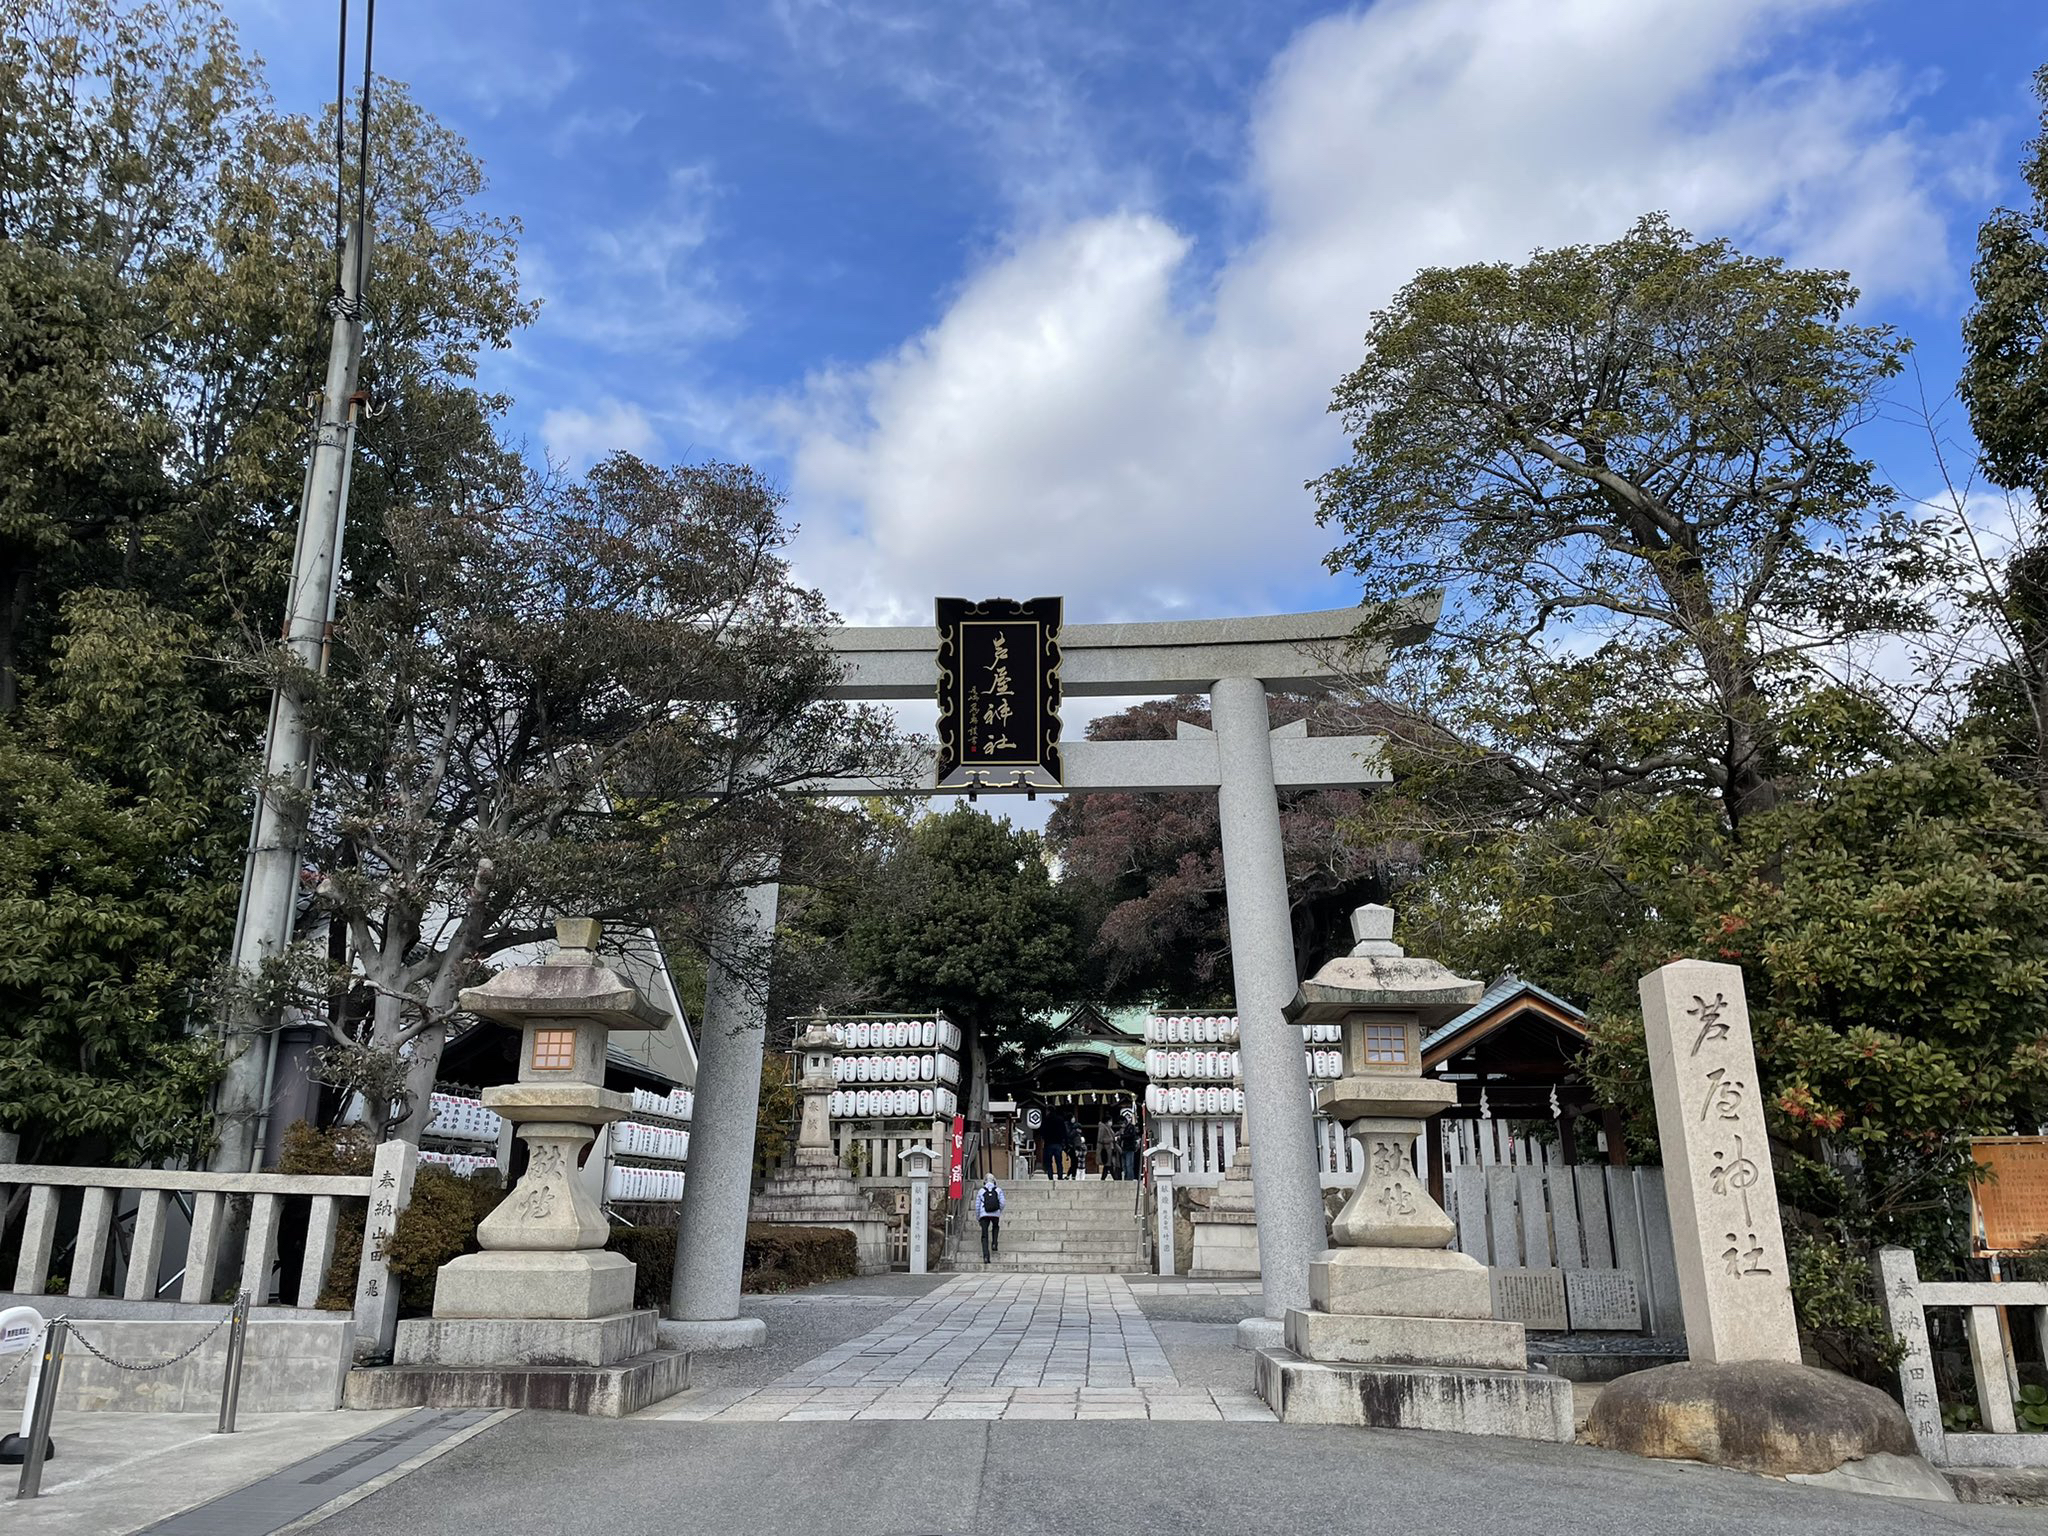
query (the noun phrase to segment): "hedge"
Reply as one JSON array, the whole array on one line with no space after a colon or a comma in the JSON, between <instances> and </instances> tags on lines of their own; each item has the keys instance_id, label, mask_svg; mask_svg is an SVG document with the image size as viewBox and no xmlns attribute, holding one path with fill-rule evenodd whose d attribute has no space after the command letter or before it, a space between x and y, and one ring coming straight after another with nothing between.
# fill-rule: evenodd
<instances>
[{"instance_id":1,"label":"hedge","mask_svg":"<svg viewBox=\"0 0 2048 1536\"><path fill-rule=\"evenodd\" d=\"M841 1229L753 1223L747 1227L741 1283L743 1293L780 1292L852 1277L857 1273L857 1249L852 1232ZM636 1263L634 1306L666 1309L671 1289L676 1241L675 1227L614 1228L609 1245Z\"/></svg>"},{"instance_id":2,"label":"hedge","mask_svg":"<svg viewBox=\"0 0 2048 1536\"><path fill-rule=\"evenodd\" d=\"M854 1277L858 1270L858 1250L853 1232L843 1229L752 1223L748 1224L742 1275L743 1292L778 1292Z\"/></svg>"},{"instance_id":3,"label":"hedge","mask_svg":"<svg viewBox=\"0 0 2048 1536\"><path fill-rule=\"evenodd\" d=\"M438 1269L453 1258L476 1249L475 1229L505 1196L502 1182L493 1170L462 1177L446 1168L428 1164L417 1167L410 1202L397 1220L389 1247L389 1267L399 1287L401 1317L430 1315ZM322 1133L301 1120L286 1130L278 1170L289 1174L369 1174L376 1149L366 1132L351 1126ZM330 1268L318 1305L327 1310L351 1309L362 1249L365 1211L351 1201L338 1221Z\"/></svg>"}]
</instances>

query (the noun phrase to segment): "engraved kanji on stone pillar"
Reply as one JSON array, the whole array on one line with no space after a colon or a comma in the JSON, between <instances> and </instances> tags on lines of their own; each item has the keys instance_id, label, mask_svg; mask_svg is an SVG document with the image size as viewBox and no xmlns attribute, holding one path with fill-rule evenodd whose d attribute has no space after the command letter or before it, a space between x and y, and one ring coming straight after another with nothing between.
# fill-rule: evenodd
<instances>
[{"instance_id":1,"label":"engraved kanji on stone pillar","mask_svg":"<svg viewBox=\"0 0 2048 1536\"><path fill-rule=\"evenodd\" d=\"M1780 1218L1741 971L1736 965L1684 960L1662 967L1639 982L1689 1354L1694 1361L1721 1363L1749 1360L1800 1361Z\"/></svg>"}]
</instances>

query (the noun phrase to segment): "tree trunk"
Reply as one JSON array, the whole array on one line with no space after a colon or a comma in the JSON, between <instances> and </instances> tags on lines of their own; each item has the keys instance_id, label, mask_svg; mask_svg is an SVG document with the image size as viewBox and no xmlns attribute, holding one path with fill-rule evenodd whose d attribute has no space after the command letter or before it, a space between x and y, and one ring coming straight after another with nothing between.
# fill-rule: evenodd
<instances>
[{"instance_id":1,"label":"tree trunk","mask_svg":"<svg viewBox=\"0 0 2048 1536\"><path fill-rule=\"evenodd\" d=\"M24 559L17 569L15 578L7 598L4 614L0 614L0 716L11 714L17 707L19 698L18 675L18 649L20 632L25 622L34 590L37 562L32 557Z\"/></svg>"}]
</instances>

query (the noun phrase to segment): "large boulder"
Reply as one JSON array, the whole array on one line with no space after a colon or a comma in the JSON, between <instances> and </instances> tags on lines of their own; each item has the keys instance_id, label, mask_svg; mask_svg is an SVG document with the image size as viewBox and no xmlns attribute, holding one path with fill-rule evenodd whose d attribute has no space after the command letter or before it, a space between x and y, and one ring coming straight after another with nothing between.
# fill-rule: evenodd
<instances>
[{"instance_id":1,"label":"large boulder","mask_svg":"<svg viewBox=\"0 0 2048 1536\"><path fill-rule=\"evenodd\" d=\"M1847 1462L1882 1452L1911 1457L1918 1454L1904 1411L1883 1391L1829 1371L1785 1363L1756 1361L1726 1364L1680 1363L1629 1375L1604 1386L1581 1436L1588 1443L1652 1458L1683 1459L1780 1476L1829 1472Z\"/></svg>"}]
</instances>

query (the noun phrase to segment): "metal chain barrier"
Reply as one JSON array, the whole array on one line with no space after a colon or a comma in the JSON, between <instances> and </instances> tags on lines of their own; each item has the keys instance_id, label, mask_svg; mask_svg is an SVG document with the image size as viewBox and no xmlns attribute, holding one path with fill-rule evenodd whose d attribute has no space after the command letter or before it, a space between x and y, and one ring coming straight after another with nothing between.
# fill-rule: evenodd
<instances>
[{"instance_id":1,"label":"metal chain barrier","mask_svg":"<svg viewBox=\"0 0 2048 1536\"><path fill-rule=\"evenodd\" d=\"M50 1435L66 1340L73 1339L95 1358L119 1370L136 1373L159 1372L190 1358L226 1326L229 1331L217 1433L233 1433L235 1427L251 1300L249 1291L239 1293L231 1310L184 1349L164 1359L144 1362L123 1360L102 1350L76 1331L75 1321L67 1314L47 1320L36 1337L45 1343L41 1352L32 1347L22 1354L22 1359L43 1358L44 1368L35 1379L33 1392L24 1406L22 1471L16 1499L31 1499L40 1496L43 1464L53 1450ZM19 1359L0 1378L3 1386L21 1366Z\"/></svg>"},{"instance_id":2,"label":"metal chain barrier","mask_svg":"<svg viewBox=\"0 0 2048 1536\"><path fill-rule=\"evenodd\" d=\"M134 1362L122 1360L100 1350L78 1330L78 1320L67 1315L63 1319L70 1327L70 1338L99 1360L121 1370L140 1373L159 1371L181 1362L195 1353L225 1326L234 1321L235 1313L231 1310L189 1346L177 1354L155 1362Z\"/></svg>"}]
</instances>

